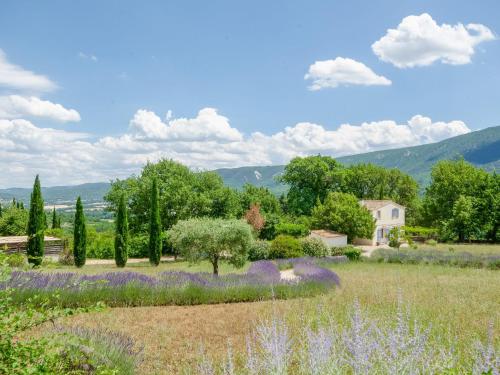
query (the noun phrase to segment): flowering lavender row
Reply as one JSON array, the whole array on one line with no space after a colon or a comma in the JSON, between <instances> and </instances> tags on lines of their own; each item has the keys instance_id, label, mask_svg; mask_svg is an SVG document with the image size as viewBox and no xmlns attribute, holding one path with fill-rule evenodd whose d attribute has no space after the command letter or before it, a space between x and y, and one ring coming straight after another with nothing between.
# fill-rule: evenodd
<instances>
[{"instance_id":1,"label":"flowering lavender row","mask_svg":"<svg viewBox=\"0 0 500 375\"><path fill-rule=\"evenodd\" d=\"M51 273L36 271L14 271L7 280L0 282L0 289L13 288L19 290L83 290L95 288L99 289L105 287L123 287L131 284L153 288L181 288L185 286L192 285L208 288L226 288L242 286L266 286L276 284L291 284L286 280L281 280L280 272L275 263L267 261L254 262L246 274L230 274L218 276L207 273L192 273L177 271L170 271L162 272L155 276L150 276L135 272L111 272L93 275L83 275L75 273ZM338 276L332 272L305 261L296 264L302 281L316 281L322 283L338 284Z\"/></svg>"},{"instance_id":2,"label":"flowering lavender row","mask_svg":"<svg viewBox=\"0 0 500 375\"><path fill-rule=\"evenodd\" d=\"M335 324L333 317L325 324L304 324L295 335L282 317L276 316L257 325L252 335L247 338L247 352L241 369L234 364L232 352L228 351L227 357L223 364L215 364L206 355L202 355L197 366L197 373L201 375L210 375L219 373L220 368L225 375L246 374L250 375L271 374L285 375L293 373L317 375L328 374L384 374L403 375L458 373L499 375L500 359L498 348L495 348L493 326L489 326L489 333L487 343L477 342L471 360L460 365L460 353L456 352L452 337L444 344L438 344L430 339L430 329L411 319L400 298L396 314L383 321L373 320L365 316L357 300L354 304L349 323L343 326Z\"/></svg>"},{"instance_id":3,"label":"flowering lavender row","mask_svg":"<svg viewBox=\"0 0 500 375\"><path fill-rule=\"evenodd\" d=\"M276 263L280 269L293 268L295 264L301 264L305 263L310 264L314 264L318 266L328 266L336 264L345 263L350 260L344 255L336 256L315 257L307 256L294 258L282 259L277 259Z\"/></svg>"},{"instance_id":4,"label":"flowering lavender row","mask_svg":"<svg viewBox=\"0 0 500 375\"><path fill-rule=\"evenodd\" d=\"M402 249L398 250L386 249L378 249L371 255L371 260L389 263L400 263L419 264L417 263L432 264L447 265L461 267L470 267L481 268L500 269L500 255L492 254L474 254L466 252L449 252L434 250L424 250Z\"/></svg>"}]
</instances>

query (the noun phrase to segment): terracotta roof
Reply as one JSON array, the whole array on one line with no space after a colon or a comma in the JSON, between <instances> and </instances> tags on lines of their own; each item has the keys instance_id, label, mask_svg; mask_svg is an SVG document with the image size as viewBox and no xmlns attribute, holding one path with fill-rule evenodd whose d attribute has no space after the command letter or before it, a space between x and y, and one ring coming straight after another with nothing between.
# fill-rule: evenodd
<instances>
[{"instance_id":1,"label":"terracotta roof","mask_svg":"<svg viewBox=\"0 0 500 375\"><path fill-rule=\"evenodd\" d=\"M27 236L8 236L6 237L0 237L0 245L8 244L12 244L23 243L27 242L28 238ZM48 241L60 241L61 239L54 237L49 236L45 236L44 240L47 242Z\"/></svg>"},{"instance_id":2,"label":"terracotta roof","mask_svg":"<svg viewBox=\"0 0 500 375\"><path fill-rule=\"evenodd\" d=\"M322 237L329 238L333 238L347 236L344 234L328 230L312 230L311 233Z\"/></svg>"},{"instance_id":3,"label":"terracotta roof","mask_svg":"<svg viewBox=\"0 0 500 375\"><path fill-rule=\"evenodd\" d=\"M389 204L393 204L397 206L402 207L404 207L396 203L391 200L362 200L361 199L360 204L365 207L370 211L377 210Z\"/></svg>"}]
</instances>

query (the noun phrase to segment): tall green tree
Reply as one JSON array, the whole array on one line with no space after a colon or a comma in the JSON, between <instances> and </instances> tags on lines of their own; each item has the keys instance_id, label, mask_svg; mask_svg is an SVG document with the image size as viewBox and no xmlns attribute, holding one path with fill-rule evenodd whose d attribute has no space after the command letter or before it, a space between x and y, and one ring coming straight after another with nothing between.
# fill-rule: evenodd
<instances>
[{"instance_id":1,"label":"tall green tree","mask_svg":"<svg viewBox=\"0 0 500 375\"><path fill-rule=\"evenodd\" d=\"M150 217L149 240L149 259L151 264L157 266L159 265L161 257L162 242L161 239L161 225L159 207L159 194L157 180L155 177L152 182L151 195Z\"/></svg>"},{"instance_id":2,"label":"tall green tree","mask_svg":"<svg viewBox=\"0 0 500 375\"><path fill-rule=\"evenodd\" d=\"M2 206L0 202L0 219L2 216Z\"/></svg>"},{"instance_id":3,"label":"tall green tree","mask_svg":"<svg viewBox=\"0 0 500 375\"><path fill-rule=\"evenodd\" d=\"M74 250L73 250L75 265L78 267L82 267L85 265L86 259L87 231L86 230L85 216L83 210L83 205L79 196L76 203L76 210L74 222ZM55 223L57 224L57 219L53 219Z\"/></svg>"},{"instance_id":4,"label":"tall green tree","mask_svg":"<svg viewBox=\"0 0 500 375\"><path fill-rule=\"evenodd\" d=\"M39 176L37 174L34 184L33 190L31 194L30 206L27 230L28 239L27 250L28 261L38 267L42 262L44 254L44 241L45 219L44 204L41 191Z\"/></svg>"},{"instance_id":5,"label":"tall green tree","mask_svg":"<svg viewBox=\"0 0 500 375\"><path fill-rule=\"evenodd\" d=\"M129 239L128 226L127 209L125 200L125 196L126 195L122 194L118 206L116 217L115 245L115 262L118 267L125 267L128 259L128 247Z\"/></svg>"},{"instance_id":6,"label":"tall green tree","mask_svg":"<svg viewBox=\"0 0 500 375\"><path fill-rule=\"evenodd\" d=\"M332 158L328 156L317 155L303 158L297 157L291 160L289 164L285 167L283 175L278 179L282 182L290 186L287 196L287 207L290 212L297 215L309 215L318 200L322 202L330 191L339 191L342 184L343 173L343 169L342 165Z\"/></svg>"},{"instance_id":7,"label":"tall green tree","mask_svg":"<svg viewBox=\"0 0 500 375\"><path fill-rule=\"evenodd\" d=\"M334 192L328 195L323 203L319 202L312 212L312 224L314 228L321 229L327 229L346 234L349 242L356 238L372 238L375 228L375 220L370 212L359 204L357 197L351 194Z\"/></svg>"},{"instance_id":8,"label":"tall green tree","mask_svg":"<svg viewBox=\"0 0 500 375\"><path fill-rule=\"evenodd\" d=\"M54 206L52 213L52 229L54 229L58 228L58 220L56 211Z\"/></svg>"}]
</instances>

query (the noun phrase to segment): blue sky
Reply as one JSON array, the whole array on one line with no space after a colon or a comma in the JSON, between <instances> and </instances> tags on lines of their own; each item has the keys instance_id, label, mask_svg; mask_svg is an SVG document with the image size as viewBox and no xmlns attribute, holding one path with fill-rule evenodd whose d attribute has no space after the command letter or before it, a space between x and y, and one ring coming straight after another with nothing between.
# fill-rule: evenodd
<instances>
[{"instance_id":1,"label":"blue sky","mask_svg":"<svg viewBox=\"0 0 500 375\"><path fill-rule=\"evenodd\" d=\"M500 44L498 40L500 5L498 1L400 1L359 1L254 1L250 2L218 1L93 1L77 2L3 1L0 10L0 44L4 63L50 81L51 87L22 85L2 78L0 65L0 95L4 97L3 136L15 145L9 153L0 154L0 164L7 172L0 179L0 186L27 185L38 172L51 184L67 184L121 177L136 172L145 161L165 157L172 157L192 166L206 168L286 162L291 156L322 152L333 156L429 142L466 132L500 124ZM443 23L455 28L449 39L436 33L437 48L432 40L424 40L416 52L384 41L378 55L371 46L410 16L420 16L426 12L440 29ZM341 79L311 91L314 78L303 79L315 62L332 61L337 58L348 59L326 69L341 69ZM42 115L26 109L27 105L12 104L11 96L35 98L75 110L79 115ZM59 137L60 141L48 142L45 149L22 154L30 144L15 132L37 132L41 129L44 138ZM406 125L414 116L430 120L425 132L397 142L401 130L396 125ZM286 151L261 157L236 155L241 147L255 148L256 153L276 147ZM360 83L353 83L351 67L356 63L364 69ZM50 152L65 145L78 151L79 155ZM32 158L55 163L49 170ZM361 130L362 123L374 123L379 128ZM58 159L68 160L68 165L80 168L76 174ZM199 110L216 108L200 120ZM112 160L104 154L110 150L122 160ZM448 124L446 130L431 127L442 122ZM350 124L341 133L334 133L341 124ZM470 23L482 25L483 29L467 28ZM418 18L419 27L427 27L424 18ZM343 142L357 143L356 147L340 146ZM424 56L435 56L431 62L422 60ZM393 140L374 141L378 137L387 137ZM2 118L2 100L0 96L0 122ZM191 136L182 135L184 128ZM286 134L285 127L294 128Z\"/></svg>"}]
</instances>

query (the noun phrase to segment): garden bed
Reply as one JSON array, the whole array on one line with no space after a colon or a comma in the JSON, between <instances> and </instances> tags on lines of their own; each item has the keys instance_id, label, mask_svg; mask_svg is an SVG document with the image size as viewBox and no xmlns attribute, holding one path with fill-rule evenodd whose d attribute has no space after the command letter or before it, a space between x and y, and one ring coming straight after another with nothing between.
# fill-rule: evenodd
<instances>
[{"instance_id":1,"label":"garden bed","mask_svg":"<svg viewBox=\"0 0 500 375\"><path fill-rule=\"evenodd\" d=\"M296 280L283 280L275 263L268 261L259 261L254 263L245 274L231 274L216 276L206 273L164 272L151 276L133 272L114 272L92 275L84 275L70 272L66 273L46 273L38 271L14 271L7 281L0 283L0 289L12 289L12 301L20 303L35 296L45 297L50 305L64 307L77 307L90 306L101 301L110 307L127 306L183 305L207 304L256 301L270 299L283 299L312 296L323 293L340 284L339 278L334 272L306 261L295 263L294 268L300 277Z\"/></svg>"}]
</instances>

